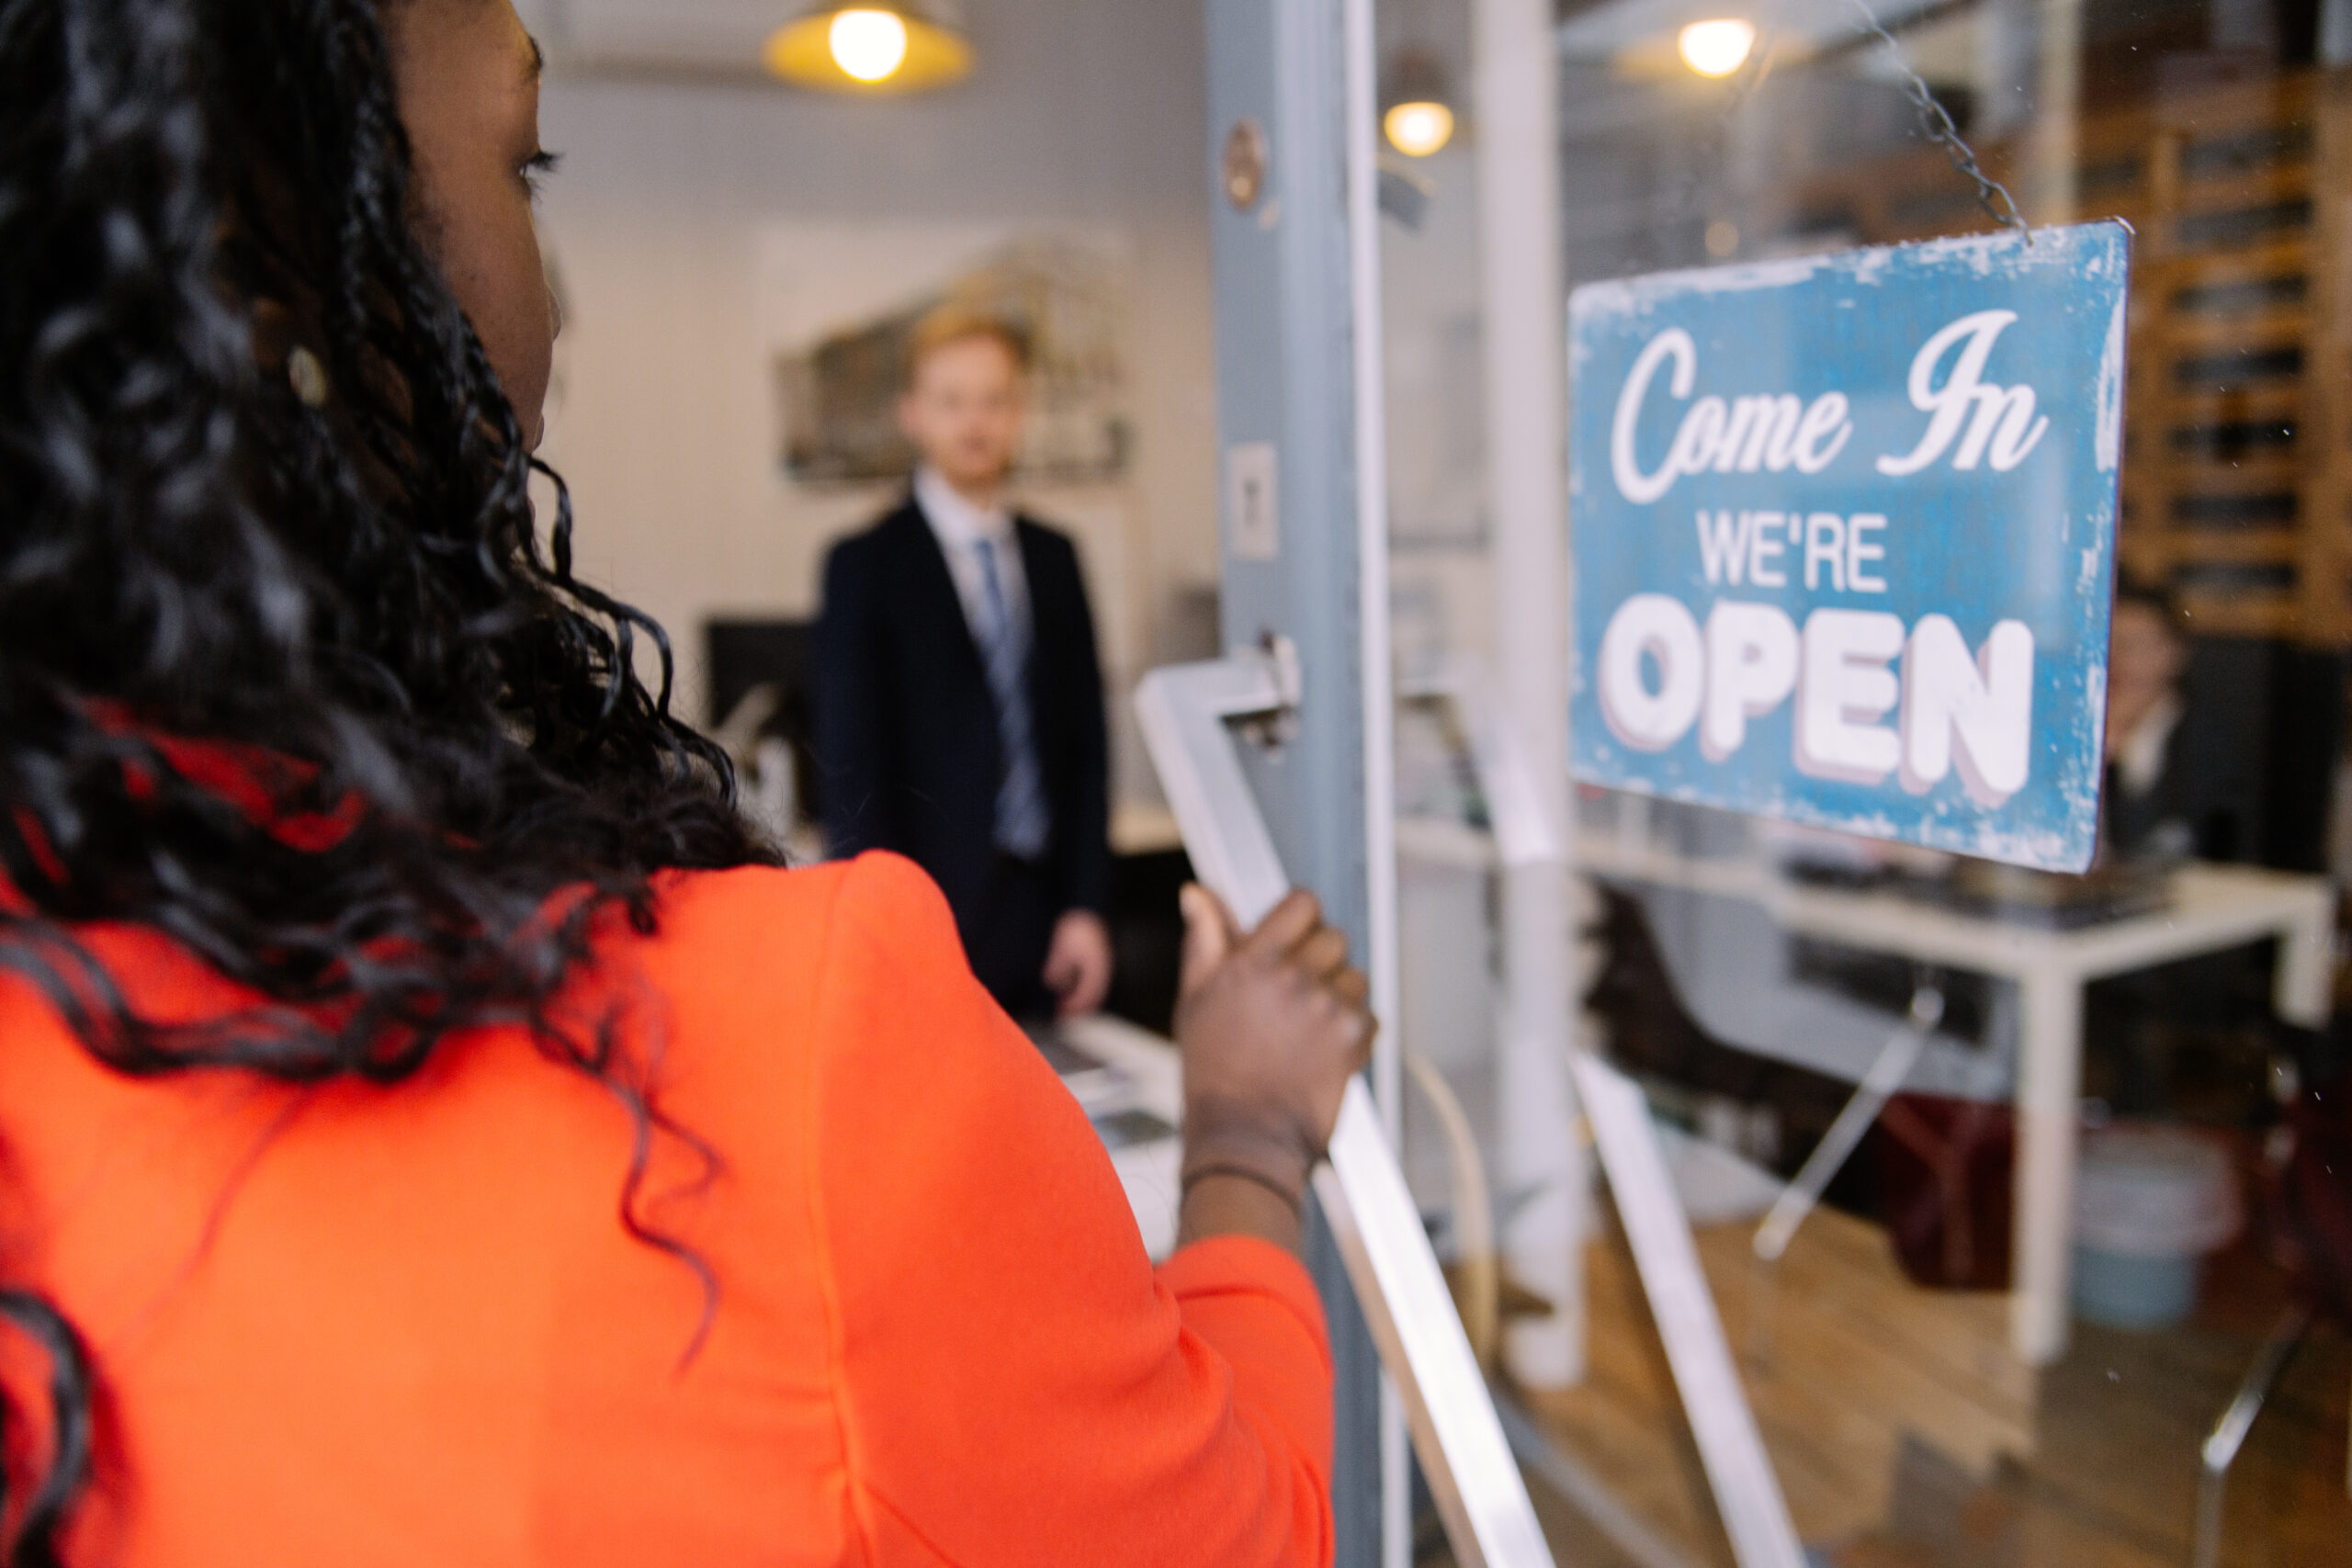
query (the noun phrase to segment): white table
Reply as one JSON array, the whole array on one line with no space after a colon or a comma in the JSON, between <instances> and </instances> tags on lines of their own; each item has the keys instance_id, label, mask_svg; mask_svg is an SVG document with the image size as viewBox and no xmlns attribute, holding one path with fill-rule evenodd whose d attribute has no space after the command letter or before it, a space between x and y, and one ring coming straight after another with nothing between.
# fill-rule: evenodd
<instances>
[{"instance_id":1,"label":"white table","mask_svg":"<svg viewBox=\"0 0 2352 1568\"><path fill-rule=\"evenodd\" d=\"M1754 900L1791 933L2013 981L2019 989L2018 1143L2013 1258L2012 1344L2022 1359L2040 1366L2056 1359L2067 1344L2084 987L2089 981L2273 937L2281 943L2272 1004L2282 1020L2310 1027L2324 1025L2329 1011L2334 909L2326 880L2237 866L2189 864L2171 874L2165 906L2146 914L2067 930L1963 913L1890 893L1840 889L1792 882L1759 857L1694 858L1589 831L1576 841L1576 868L1585 874Z\"/></svg>"},{"instance_id":2,"label":"white table","mask_svg":"<svg viewBox=\"0 0 2352 1568\"><path fill-rule=\"evenodd\" d=\"M1134 1109L1154 1115L1174 1130L1182 1120L1182 1060L1172 1041L1105 1013L1058 1022L1057 1032L1071 1047L1117 1070L1126 1080L1126 1091L1116 1109ZM1148 1253L1158 1261L1174 1251L1181 1194L1181 1140L1175 1135L1114 1149L1111 1156Z\"/></svg>"}]
</instances>

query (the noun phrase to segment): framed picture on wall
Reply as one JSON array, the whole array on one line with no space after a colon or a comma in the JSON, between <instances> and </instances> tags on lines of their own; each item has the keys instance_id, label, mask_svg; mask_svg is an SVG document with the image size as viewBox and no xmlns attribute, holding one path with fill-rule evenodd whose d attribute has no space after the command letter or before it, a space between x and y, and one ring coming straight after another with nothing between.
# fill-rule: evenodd
<instances>
[{"instance_id":1,"label":"framed picture on wall","mask_svg":"<svg viewBox=\"0 0 2352 1568\"><path fill-rule=\"evenodd\" d=\"M913 460L895 416L909 334L925 313L947 304L1001 316L1027 335L1033 355L1030 421L1017 475L1026 486L1116 483L1127 470L1133 441L1125 335L1131 250L1122 233L1100 228L941 223L777 224L762 232L762 296L779 467L792 484L815 487L863 485L902 479Z\"/></svg>"}]
</instances>

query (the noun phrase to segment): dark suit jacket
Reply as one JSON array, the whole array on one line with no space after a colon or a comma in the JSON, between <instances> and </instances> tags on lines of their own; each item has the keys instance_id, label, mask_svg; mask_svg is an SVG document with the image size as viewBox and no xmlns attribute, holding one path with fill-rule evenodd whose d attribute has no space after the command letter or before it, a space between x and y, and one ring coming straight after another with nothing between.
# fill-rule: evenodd
<instances>
[{"instance_id":1,"label":"dark suit jacket","mask_svg":"<svg viewBox=\"0 0 2352 1568\"><path fill-rule=\"evenodd\" d=\"M2180 840L2165 847L2212 861L2250 861L2256 853L2256 792L2245 748L2211 713L2189 702L2166 740L2161 773L2144 795L2134 796L2123 789L2113 767L2108 769L2104 804L2108 841L2115 851L2128 855L2150 847L2161 829Z\"/></svg>"},{"instance_id":2,"label":"dark suit jacket","mask_svg":"<svg viewBox=\"0 0 2352 1568\"><path fill-rule=\"evenodd\" d=\"M1003 766L994 701L946 561L929 525L911 498L872 527L836 545L827 559L816 649L815 735L829 846L837 855L880 848L904 853L933 874L963 925L970 919L993 870L996 797ZM1059 532L1024 517L1015 525L1033 624L1029 683L1035 743L1052 821L1046 865L1064 907L1103 910L1108 894L1107 753L1103 696L1091 618L1074 546Z\"/></svg>"}]
</instances>

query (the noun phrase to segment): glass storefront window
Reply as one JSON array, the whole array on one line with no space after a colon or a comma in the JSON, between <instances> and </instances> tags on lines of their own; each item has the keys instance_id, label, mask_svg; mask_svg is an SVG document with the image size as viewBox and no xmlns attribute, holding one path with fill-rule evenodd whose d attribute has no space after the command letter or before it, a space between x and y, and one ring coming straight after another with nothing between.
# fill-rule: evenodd
<instances>
[{"instance_id":1,"label":"glass storefront window","mask_svg":"<svg viewBox=\"0 0 2352 1568\"><path fill-rule=\"evenodd\" d=\"M2032 873L1589 786L1576 799L1578 1039L1643 1083L1791 1517L1821 1562L1855 1564L2352 1563L2346 1446L2352 1247L2344 1045L2335 1020L2336 911L2352 855L2344 738L2352 632L2352 7L2332 3L2086 4L2070 0L1805 0L1763 6L1606 0L1562 6L1555 29L1564 284L1990 231L2005 193L2034 225L2120 218L2134 231L2099 860L2085 877ZM1498 1136L1500 863L1458 712L1429 692L1494 655L1483 363L1496 322L1482 303L1470 6L1453 0L1381 0L1387 103L1443 102L1453 130L1437 151L1389 146L1385 250L1396 626L1407 700L1398 725L1407 1047L1430 1063L1489 1153ZM1519 1395L1559 1461L1538 1500L1584 1562L1732 1562L1627 1247L1600 1200L1579 1271L1584 1377ZM1460 1164L1427 1094L1408 1099L1408 1169L1458 1251ZM2201 1478L2200 1449L2243 1383L2267 1394L2222 1485ZM2070 1108L2062 1159L2020 1135L2019 1105L2037 1092ZM1758 1252L1758 1225L1802 1172L1821 1203ZM1545 1305L1505 1268L1476 1303L1505 1320ZM1984 173L1982 187L1930 134L1946 121ZM1496 1214L1525 1195L1491 1182Z\"/></svg>"}]
</instances>

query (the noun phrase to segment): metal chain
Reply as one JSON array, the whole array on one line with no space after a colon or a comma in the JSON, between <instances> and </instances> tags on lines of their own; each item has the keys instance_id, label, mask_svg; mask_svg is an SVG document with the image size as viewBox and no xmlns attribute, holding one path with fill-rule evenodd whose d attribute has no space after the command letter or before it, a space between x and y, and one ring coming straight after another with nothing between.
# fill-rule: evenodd
<instances>
[{"instance_id":1,"label":"metal chain","mask_svg":"<svg viewBox=\"0 0 2352 1568\"><path fill-rule=\"evenodd\" d=\"M1930 142L1942 150L1952 168L1973 182L1980 205L1997 224L2021 231L2030 246L2033 242L2033 232L2006 186L1983 172L1976 157L1924 78L1911 67L1897 39L1885 28L1865 0L1849 0L1869 33L1884 44L1907 79L1905 91L1917 112L1920 131Z\"/></svg>"},{"instance_id":2,"label":"metal chain","mask_svg":"<svg viewBox=\"0 0 2352 1568\"><path fill-rule=\"evenodd\" d=\"M2006 186L1984 172L1975 154L1927 81L1910 65L1899 41L1863 0L1849 0L1868 34L1885 45L1906 78L1904 91L1915 108L1921 135L1943 152L1952 167L1973 183L1979 206L1999 225L2021 232L2029 245L2034 243L2032 229ZM1698 158L1668 211L1675 214L1696 209L1700 190L1728 144L1733 121L1770 73L1779 39L1770 28L1758 28L1763 37L1734 81L1710 130L1709 139L1717 156ZM1650 245L1661 243L1654 229Z\"/></svg>"}]
</instances>

